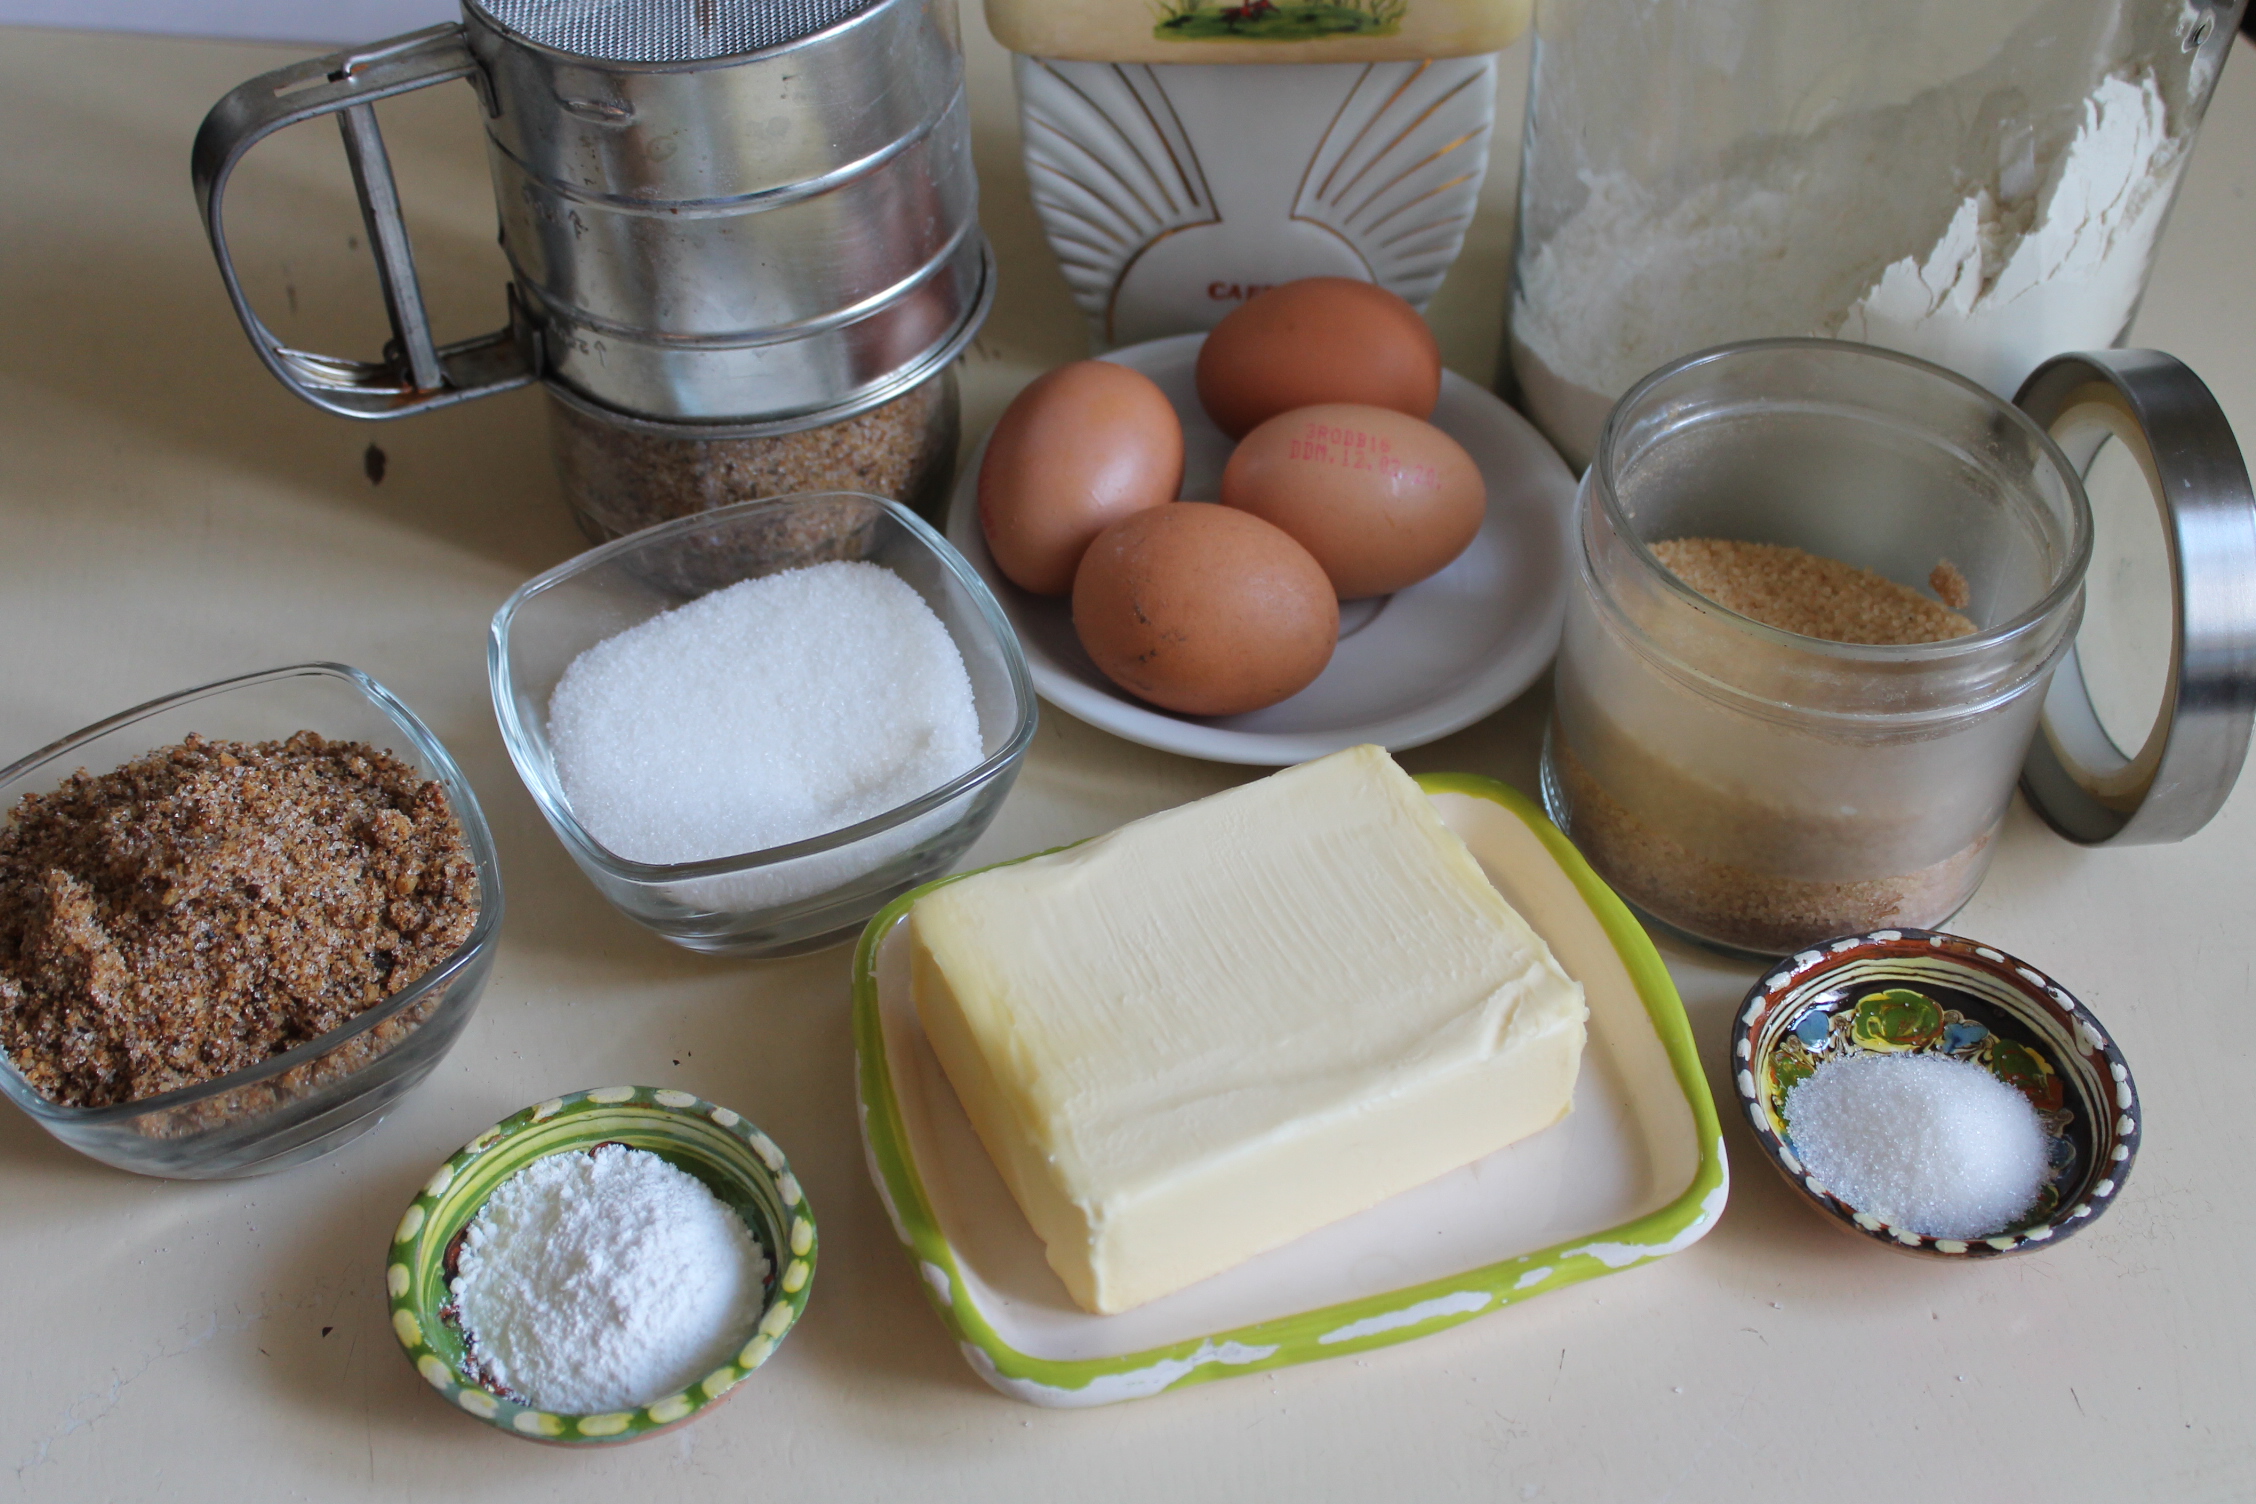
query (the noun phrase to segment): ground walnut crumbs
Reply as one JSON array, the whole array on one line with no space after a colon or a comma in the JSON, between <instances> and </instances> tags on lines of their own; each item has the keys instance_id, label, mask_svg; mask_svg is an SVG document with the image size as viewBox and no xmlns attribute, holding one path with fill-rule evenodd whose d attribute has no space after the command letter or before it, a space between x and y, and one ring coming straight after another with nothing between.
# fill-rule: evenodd
<instances>
[{"instance_id":1,"label":"ground walnut crumbs","mask_svg":"<svg viewBox=\"0 0 2256 1504\"><path fill-rule=\"evenodd\" d=\"M302 730L285 741L250 744L191 738L96 777L81 770L53 794L25 796L0 833L0 1044L33 1087L58 1104L92 1107L131 1102L245 1069L334 1029L417 979L467 939L479 908L478 879L459 823L439 786L388 754Z\"/></svg>"}]
</instances>

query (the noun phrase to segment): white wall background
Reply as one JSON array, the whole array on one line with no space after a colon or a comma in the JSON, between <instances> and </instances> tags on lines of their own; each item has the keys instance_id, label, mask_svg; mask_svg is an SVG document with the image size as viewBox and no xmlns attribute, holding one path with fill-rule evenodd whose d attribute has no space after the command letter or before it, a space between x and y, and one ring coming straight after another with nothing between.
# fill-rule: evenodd
<instances>
[{"instance_id":1,"label":"white wall background","mask_svg":"<svg viewBox=\"0 0 2256 1504\"><path fill-rule=\"evenodd\" d=\"M79 29L122 30L195 36L342 44L372 40L453 19L460 15L456 0L0 0L0 24L24 24Z\"/></svg>"}]
</instances>

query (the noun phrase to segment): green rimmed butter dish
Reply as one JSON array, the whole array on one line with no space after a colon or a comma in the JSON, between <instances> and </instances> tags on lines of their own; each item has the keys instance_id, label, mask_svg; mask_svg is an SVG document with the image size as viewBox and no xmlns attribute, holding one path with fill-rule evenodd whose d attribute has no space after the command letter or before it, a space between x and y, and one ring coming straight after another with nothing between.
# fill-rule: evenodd
<instances>
[{"instance_id":1,"label":"green rimmed butter dish","mask_svg":"<svg viewBox=\"0 0 2256 1504\"><path fill-rule=\"evenodd\" d=\"M1591 1018L1572 1114L1551 1129L1200 1282L1117 1315L1093 1316L1074 1305L972 1129L922 1030L909 990L908 908L934 883L899 898L871 920L856 953L853 1008L859 1114L874 1185L937 1313L971 1368L1001 1393L1039 1406L1076 1407L1140 1398L1224 1377L1353 1353L1437 1333L1541 1294L1650 1262L1688 1248L1717 1222L1729 1194L1719 1123L1681 1000L1643 928L1535 806L1502 783L1472 775L1425 774L1418 781L1445 822L1584 988Z\"/></svg>"},{"instance_id":2,"label":"green rimmed butter dish","mask_svg":"<svg viewBox=\"0 0 2256 1504\"><path fill-rule=\"evenodd\" d=\"M562 1445L598 1445L636 1441L686 1423L725 1397L769 1358L802 1314L811 1289L817 1249L814 1216L782 1152L767 1135L732 1110L671 1089L619 1086L572 1093L528 1107L476 1136L437 1170L404 1212L388 1249L386 1283L394 1332L418 1373L451 1405L511 1435ZM461 1332L448 1315L452 1267L463 1230L501 1183L538 1159L615 1143L651 1152L696 1177L742 1217L770 1263L764 1310L751 1337L733 1358L696 1383L635 1409L601 1414L562 1414L536 1409L483 1385L468 1367Z\"/></svg>"}]
</instances>

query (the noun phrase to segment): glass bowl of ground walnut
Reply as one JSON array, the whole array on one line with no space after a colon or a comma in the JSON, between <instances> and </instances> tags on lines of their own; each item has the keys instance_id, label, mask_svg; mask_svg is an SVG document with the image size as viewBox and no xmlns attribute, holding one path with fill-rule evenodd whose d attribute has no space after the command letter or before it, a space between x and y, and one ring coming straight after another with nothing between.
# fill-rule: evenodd
<instances>
[{"instance_id":1,"label":"glass bowl of ground walnut","mask_svg":"<svg viewBox=\"0 0 2256 1504\"><path fill-rule=\"evenodd\" d=\"M404 704L366 674L339 664L303 664L214 683L127 710L0 770L0 1092L70 1147L117 1168L177 1179L263 1174L313 1159L370 1129L455 1043L487 979L503 908L495 845L470 787L444 747Z\"/></svg>"}]
</instances>

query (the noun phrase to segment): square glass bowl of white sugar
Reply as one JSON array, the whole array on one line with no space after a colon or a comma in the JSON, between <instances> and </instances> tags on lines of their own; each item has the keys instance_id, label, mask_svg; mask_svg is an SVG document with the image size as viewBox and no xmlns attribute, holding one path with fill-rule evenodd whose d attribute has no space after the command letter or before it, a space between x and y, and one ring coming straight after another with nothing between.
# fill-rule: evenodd
<instances>
[{"instance_id":1,"label":"square glass bowl of white sugar","mask_svg":"<svg viewBox=\"0 0 2256 1504\"><path fill-rule=\"evenodd\" d=\"M868 495L831 491L749 501L660 524L593 549L529 581L495 614L487 655L495 710L513 763L566 849L599 891L628 916L693 951L755 956L797 954L844 941L890 899L949 870L985 828L1012 783L1036 728L1036 697L1018 640L994 597L960 553L904 507Z\"/></svg>"}]
</instances>

